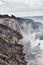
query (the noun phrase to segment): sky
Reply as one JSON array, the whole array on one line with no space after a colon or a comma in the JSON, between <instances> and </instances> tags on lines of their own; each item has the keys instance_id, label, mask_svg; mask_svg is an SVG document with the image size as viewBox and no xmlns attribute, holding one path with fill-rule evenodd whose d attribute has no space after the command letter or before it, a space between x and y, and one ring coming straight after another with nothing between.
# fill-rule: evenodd
<instances>
[{"instance_id":1,"label":"sky","mask_svg":"<svg viewBox=\"0 0 43 65\"><path fill-rule=\"evenodd\" d=\"M0 14L7 14L12 15L12 14L19 17L22 16L41 16L39 15L43 16L43 0L0 0Z\"/></svg>"}]
</instances>

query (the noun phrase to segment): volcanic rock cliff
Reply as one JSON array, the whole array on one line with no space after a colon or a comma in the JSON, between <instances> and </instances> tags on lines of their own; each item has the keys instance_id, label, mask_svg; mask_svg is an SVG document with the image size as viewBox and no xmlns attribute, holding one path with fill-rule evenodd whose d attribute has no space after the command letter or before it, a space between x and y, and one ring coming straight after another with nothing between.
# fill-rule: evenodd
<instances>
[{"instance_id":1,"label":"volcanic rock cliff","mask_svg":"<svg viewBox=\"0 0 43 65\"><path fill-rule=\"evenodd\" d=\"M24 37L20 33L20 31L17 31L17 29L15 29L15 26L14 27L12 27L13 25L11 23L15 21L16 22L14 19L7 17L6 16L4 17L2 16L2 17L0 17L0 65L26 65L27 62L25 61L25 53L23 52L23 45L20 44L18 44L18 41ZM13 21L10 20L13 20ZM9 22L10 21L10 23ZM1 16L1 15L0 15ZM5 21L6 20L6 21Z\"/></svg>"}]
</instances>

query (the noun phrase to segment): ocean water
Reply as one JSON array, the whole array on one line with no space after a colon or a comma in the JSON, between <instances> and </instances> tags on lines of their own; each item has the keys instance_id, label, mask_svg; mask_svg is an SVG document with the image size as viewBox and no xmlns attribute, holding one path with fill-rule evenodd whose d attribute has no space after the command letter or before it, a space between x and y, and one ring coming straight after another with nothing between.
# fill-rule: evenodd
<instances>
[{"instance_id":1,"label":"ocean water","mask_svg":"<svg viewBox=\"0 0 43 65\"><path fill-rule=\"evenodd\" d=\"M27 19L32 19L33 21L33 23L29 23L28 21L28 24L25 20L21 25L22 29L25 33L23 35L23 39L21 41L24 46L24 50L26 53L26 57L25 57L28 63L26 64L29 65L43 65L43 16L38 17L36 16L34 17L24 17ZM35 23L34 24L34 22L35 22ZM39 23L36 23L37 22Z\"/></svg>"}]
</instances>

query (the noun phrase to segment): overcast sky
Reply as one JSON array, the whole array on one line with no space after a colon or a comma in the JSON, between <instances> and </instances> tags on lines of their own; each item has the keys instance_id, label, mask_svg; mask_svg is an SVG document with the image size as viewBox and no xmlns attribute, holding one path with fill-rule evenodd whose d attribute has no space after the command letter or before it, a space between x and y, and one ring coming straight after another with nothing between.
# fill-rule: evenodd
<instances>
[{"instance_id":1,"label":"overcast sky","mask_svg":"<svg viewBox=\"0 0 43 65\"><path fill-rule=\"evenodd\" d=\"M43 15L43 0L0 0L0 14L10 14L8 15L14 14L16 16L34 16L37 15L35 16L42 15Z\"/></svg>"}]
</instances>

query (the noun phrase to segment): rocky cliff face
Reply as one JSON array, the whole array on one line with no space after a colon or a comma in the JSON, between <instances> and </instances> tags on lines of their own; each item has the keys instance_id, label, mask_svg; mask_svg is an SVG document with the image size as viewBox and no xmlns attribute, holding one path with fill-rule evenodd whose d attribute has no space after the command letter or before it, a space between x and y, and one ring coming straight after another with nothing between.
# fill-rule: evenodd
<instances>
[{"instance_id":1,"label":"rocky cliff face","mask_svg":"<svg viewBox=\"0 0 43 65\"><path fill-rule=\"evenodd\" d=\"M1 17L0 20L0 65L26 65L27 62L25 60L25 53L23 51L23 45L19 44L18 43L19 40L23 38L21 34L16 30L13 29L12 26L11 27L8 21L7 21L8 23L8 24L4 21L5 19ZM7 20L10 18L8 18L7 16ZM11 21L11 18L10 19ZM4 23L3 24L3 22L4 22Z\"/></svg>"}]
</instances>

